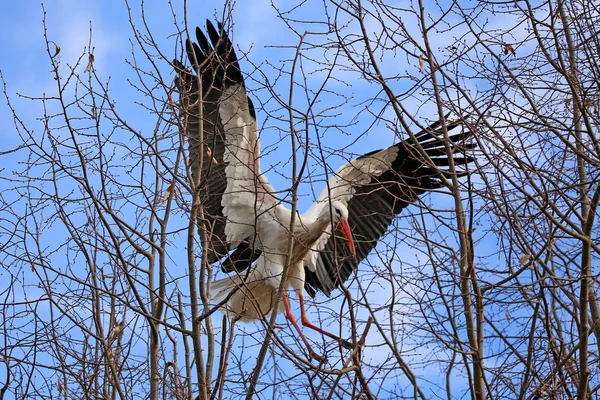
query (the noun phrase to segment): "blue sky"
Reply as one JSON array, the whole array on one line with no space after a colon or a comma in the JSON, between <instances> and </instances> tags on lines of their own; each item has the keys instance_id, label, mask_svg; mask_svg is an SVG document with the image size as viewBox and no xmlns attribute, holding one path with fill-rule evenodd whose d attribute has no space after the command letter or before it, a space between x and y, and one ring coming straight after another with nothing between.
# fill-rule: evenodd
<instances>
[{"instance_id":1,"label":"blue sky","mask_svg":"<svg viewBox=\"0 0 600 400\"><path fill-rule=\"evenodd\" d=\"M132 103L131 99L142 102L143 98L127 81L137 82L135 75L125 61L132 61L132 47L137 60L143 63L143 57L133 39L126 8L122 1L94 1L58 0L45 3L48 37L60 47L60 68L66 70L84 58L76 68L81 75L87 63L86 47L90 39L90 21L92 28L92 45L94 49L94 67L102 80L111 80L111 94L129 121L141 130L152 129L153 121L141 107ZM51 72L52 67L46 52L42 24L43 13L41 5L28 2L13 2L0 13L0 44L3 51L0 66L13 104L27 123L39 131L44 125L35 119L41 115L41 104L18 98L15 93L36 97L57 91ZM253 72L253 65L259 66L267 78L274 81L277 76L276 68L281 65L288 67L298 39L277 16L269 0L253 2L239 2L234 9L233 15L235 26L232 38L239 48L238 55L248 52L248 60L242 60L242 69L246 72ZM328 161L330 168L334 169L345 160L335 150L352 145L349 151L359 154L392 144L396 139L393 131L381 123L366 131L375 117L363 113L360 121L352 121L362 102L376 94L357 74L349 72L340 72L341 82L330 82L332 88L347 95L350 102L336 118L343 123L353 123L343 130L331 129L319 132L326 137L324 144L330 148L333 155ZM274 115L258 109L259 124L265 125L261 142L266 154L262 162L263 170L268 170L268 178L276 189L288 188L291 167L288 161L291 151L289 138L285 134L286 126L273 117L281 116L285 119L285 112L276 109L273 97L261 87L262 74L253 73L247 84L260 101L254 104L266 104L265 109ZM145 15L150 30L160 49L170 58L177 57L175 31L170 9L165 2L148 2ZM189 3L188 20L191 28L222 13L220 1ZM0 103L0 152L18 145L11 116L4 102ZM418 65L413 60L385 58L384 71L407 70L418 71ZM434 105L422 104L418 93L405 104L426 117L435 118ZM419 251L406 249L403 255L403 263L419 264ZM372 301L377 302L378 297L387 300L389 288L384 282L375 288ZM167 81L175 76L167 63L159 59L157 66ZM301 187L302 198L300 208L305 209L312 199L309 185ZM324 75L316 72L307 76L308 87L317 88ZM276 82L277 94L285 98L289 84L285 77ZM320 296L321 308L339 309L340 300L331 302ZM247 340L261 340L260 325L250 325L239 329L260 333ZM364 355L371 360L386 358L388 354L374 350ZM141 23L139 4L132 4L132 17L137 24ZM369 343L377 343L380 338L374 328L369 337ZM329 104L317 104L316 112L327 110ZM310 72L317 67L306 62L305 68ZM433 196L439 207L444 196ZM422 349L411 354L416 357L429 350ZM316 196L323 187L322 182L316 184ZM301 105L303 100L300 92L295 99ZM181 10L177 9L177 17L181 20ZM0 182L0 189L5 188L6 182ZM336 96L324 97L336 101Z\"/></svg>"},{"instance_id":2,"label":"blue sky","mask_svg":"<svg viewBox=\"0 0 600 400\"><path fill-rule=\"evenodd\" d=\"M117 0L95 1L55 0L45 3L49 39L59 45L61 68L72 66L83 57L78 66L80 73L85 68L87 57L85 50L90 40L90 23L93 30L92 39L95 59L94 64L96 71L104 81L110 77L112 90L111 94L122 107L129 108L128 103L132 99L141 101L128 83L128 79L135 79L130 67L125 64L125 60L132 60L132 49L138 46L131 42L132 34L125 5ZM10 94L19 93L38 97L56 90L43 37L42 6L25 2L13 2L0 16L0 39L4 55L0 64ZM242 60L242 70L252 72L257 65L273 84L277 75L274 67L288 66L299 38L279 19L269 1L252 2L239 2L233 9L234 30L233 39L240 53L248 52L248 60ZM365 130L375 118L365 114L357 121L349 121L345 115L355 115L362 102L376 94L372 85L363 84L359 75L338 70L336 76L342 82L329 82L329 87L348 96L351 113L340 112L334 120L338 123L354 123L342 132L332 129L326 132L327 138L324 144L334 150L357 143L349 149L357 154L390 145L396 139L394 132L381 122L364 134ZM178 57L174 26L170 8L165 2L146 3L145 17L153 37L168 58ZM201 7L195 2L188 2L188 19L191 30L197 24L203 26L206 19L217 20L222 14L222 3L218 1L202 1ZM272 144L278 147L278 152L266 152L264 166L284 164L287 157L279 149L290 145L280 134L269 130L262 137L263 148L270 149ZM0 145L0 151L13 145L12 122L7 107L0 107L0 136L7 138ZM392 73L419 69L408 60L383 59L382 68ZM316 66L304 60L308 85L312 88L318 87L323 78L323 73L315 72ZM40 110L31 102L11 96L16 108L22 105L26 116L38 116ZM274 107L273 97L262 89L254 95L257 104L266 103L267 110ZM421 103L417 94L413 100L423 116L435 117L434 105ZM278 94L285 97L290 81L285 77L276 81L275 88ZM254 72L247 83L250 89L261 89L263 76ZM166 62L157 62L162 74L168 79L174 77L170 67ZM132 18L136 23L141 24L139 4L132 4ZM274 121L259 110L259 123L272 127ZM344 161L335 157L328 161L335 168ZM294 101L302 107L303 95L298 92ZM324 99L341 102L342 98L324 95ZM329 105L316 104L316 112L326 109ZM136 59L143 64L143 57L136 48ZM278 177L268 176L277 188L281 188L276 181ZM129 111L135 115L140 110L133 105ZM300 25L300 28L310 29L310 25ZM177 9L177 17L181 20L181 11ZM319 36L308 39L319 41ZM374 112L382 109L375 105ZM322 183L315 189L320 192ZM286 127L276 123L282 130ZM272 65L265 65L267 59ZM175 7L182 5L176 2Z\"/></svg>"},{"instance_id":3,"label":"blue sky","mask_svg":"<svg viewBox=\"0 0 600 400\"><path fill-rule=\"evenodd\" d=\"M441 229L429 212L422 216L418 207L410 207L396 222L395 230L386 239L391 245L399 241L396 251L387 251L386 244L360 267L361 284L369 289L369 305L382 307L375 313L386 323L395 323L403 355L429 393L435 394L441 370L448 364L438 363L439 370L422 361L436 357L441 345L413 327L432 311L418 302L427 295L432 284L430 258L417 233L421 221L444 247L436 248L433 258L456 249L453 234ZM56 0L45 3L49 39L62 48L59 57L62 77L68 75L68 68L75 66L78 74L84 76L91 23L93 31L94 67L102 82L110 81L110 93L126 120L149 138L156 118L136 102L143 104L149 100L133 87L140 81L127 62L138 60L144 68L150 68L133 37L126 6L122 0L98 0L94 1ZM262 164L273 187L283 190L289 187L291 147L283 109L278 108L274 96L287 97L290 82L286 74L278 78L278 67L287 73L299 38L279 19L271 1L238 1L233 12L235 26L232 34L244 72L250 74L247 84L256 100L259 124L263 126L261 142L265 153ZM0 13L1 69L13 104L27 125L41 136L44 123L38 120L42 112L41 103L19 98L15 93L36 97L55 93L56 87L43 38L42 8L37 2L7 2ZM397 125L391 113L383 112L383 120L371 127L375 117L363 111L365 101L377 95L377 90L357 73L338 69L327 87L347 97L325 94L315 108L319 119L322 126L333 120L346 125L343 129L310 127L311 140L321 133L331 156L327 161L329 168L334 169L343 162L342 149L359 154L389 145L396 140L394 129ZM504 55L508 65L516 71L529 69L519 57L535 50L535 40L520 44L531 33L525 23L500 36L497 32L517 25L516 18L502 14L503 7L477 15L477 21L492 50L502 54L502 43L514 43L518 56ZM517 266L520 254L512 254L513 260L503 259L501 236L494 236L496 226L483 213L488 209L483 207L478 216L477 235L476 265L487 282L504 277L510 263ZM150 31L167 60L179 56L172 15L167 1L146 2L145 16ZM385 75L397 75L405 78L393 82L395 93L403 93L409 84L422 89L418 58L388 51L378 55ZM438 32L431 31L434 51L441 61L451 56L450 45L468 46L474 41L462 25L452 26L456 15L449 14ZM527 325L531 310L525 305L510 305L512 298L508 296L505 311L503 303L486 305L486 311L508 334ZM261 324L238 325L239 330L246 333L234 347L241 366L249 370L263 337ZM329 61L335 53L335 47L321 53L304 48L303 53L315 61L304 59L307 87L317 89L325 76L316 63ZM170 290L184 287L185 277L182 238L175 233L169 261ZM402 104L422 122L436 117L435 106L422 91L416 90L402 97ZM204 24L205 18L220 19L222 3L218 1L189 1L187 15L190 27ZM20 144L8 108L0 100L0 153ZM365 362L379 363L389 356L380 334L372 328L366 343L374 345L363 352ZM478 76L478 71L460 70L468 78L458 83L468 89L473 97L483 101L490 82ZM341 308L341 298L330 300L321 296L308 306L311 320ZM289 15L295 18L325 15L320 1L309 1ZM21 168L19 154L1 157L0 177L10 179L12 170ZM451 299L456 299L456 264L436 266L448 269L444 288ZM298 349L293 331L282 316L278 321L281 328L278 333L294 351ZM448 196L437 194L422 198L436 209L452 209ZM504 345L492 339L485 345L490 367L502 361L493 357ZM168 62L155 57L157 67L168 84L174 75ZM464 372L456 366L454 386L458 398L464 393ZM470 56L489 61L490 71L496 71L497 65L481 47L475 47ZM388 305L392 283L398 295L393 322L388 319ZM139 4L131 3L131 17L145 36ZM300 209L305 209L313 198L309 185L302 185ZM34 277L25 275L24 279L34 281L26 287L28 299L32 299L41 292ZM55 227L45 232L44 241L50 246L63 234ZM18 202L18 193L5 191L12 183L3 179L0 183L2 195ZM410 13L402 13L403 23L413 33L417 27L416 20ZM432 328L444 334L450 343L456 342L447 328L448 320ZM450 2L427 2L427 15L439 16L438 5ZM386 385L405 387L406 383L399 371ZM295 23L298 32L323 30L317 25ZM306 101L298 91L293 101L301 110ZM318 343L325 343L330 350L336 346L314 334L309 336ZM180 213L173 230L185 226L185 216ZM174 2L178 22L183 18L180 2ZM327 40L325 35L310 35L307 42ZM342 108L328 112L328 106L348 100ZM264 79L275 85L273 94L264 89ZM521 276L525 282L536 279L531 270ZM362 301L355 281L351 289L356 300ZM330 330L337 331L338 320L329 317ZM395 4L410 8L417 3L398 0ZM367 19L367 29L376 32L380 27ZM507 132L506 139L519 138L520 131ZM504 296L514 295L513 288L501 287ZM6 271L0 268L0 290L5 281ZM394 272L394 280L387 280L386 265ZM362 318L366 313L366 304L356 307ZM36 310L42 317L47 310L42 303ZM273 0L273 5L283 7L290 2ZM548 10L541 6L535 12L543 17ZM375 102L372 111L377 113L384 106ZM453 223L452 212L447 212L445 222ZM324 185L318 181L315 186L317 196ZM515 94L514 104L527 104ZM511 115L510 105L499 113ZM534 133L525 139L534 142L538 138ZM293 367L282 362L283 368L294 371ZM460 319L460 308L457 304L454 310ZM464 68L466 64L456 61L457 68ZM499 123L490 111L492 124ZM498 88L510 92L500 81ZM350 25L345 34L351 33L355 26ZM77 273L85 274L85 269L73 269ZM77 267L81 259L75 259L72 266ZM31 269L26 265L21 270L26 273ZM0 377L5 374L0 363ZM517 340L516 346L527 345ZM346 323L341 331L348 332Z\"/></svg>"}]
</instances>

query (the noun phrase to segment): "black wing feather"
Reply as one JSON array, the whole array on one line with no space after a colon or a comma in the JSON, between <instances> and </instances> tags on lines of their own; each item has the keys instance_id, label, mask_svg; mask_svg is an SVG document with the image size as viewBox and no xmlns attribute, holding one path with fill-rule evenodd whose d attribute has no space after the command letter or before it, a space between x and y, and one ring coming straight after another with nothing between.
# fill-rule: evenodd
<instances>
[{"instance_id":1,"label":"black wing feather","mask_svg":"<svg viewBox=\"0 0 600 400\"><path fill-rule=\"evenodd\" d=\"M176 83L180 93L181 111L185 116L186 135L189 142L189 162L192 173L192 179L197 182L200 171L202 179L199 184L200 199L203 204L207 228L207 242L202 244L209 262L213 263L225 257L230 250L225 233L226 218L223 214L222 197L227 185L225 170L226 166L223 160L225 148L222 134L223 128L219 115L219 106L223 90L234 84L244 84L237 57L226 32L219 22L217 31L210 21L206 21L209 40L199 27L195 29L197 44L187 39L186 44L187 57L196 73L193 73L177 60L173 62L178 75ZM252 262L247 248L240 247L227 258L227 268L243 269L244 263ZM248 98L252 116L255 117L254 108ZM201 151L204 152L201 167L199 163ZM200 121L200 103L202 108L203 122ZM199 98L199 84L202 89L202 99ZM200 137L201 127L203 135L203 144ZM199 222L199 229L204 225Z\"/></svg>"},{"instance_id":2,"label":"black wing feather","mask_svg":"<svg viewBox=\"0 0 600 400\"><path fill-rule=\"evenodd\" d=\"M356 258L352 257L342 238L335 234L330 237L317 260L315 273L305 267L306 279L305 287L310 296L320 290L329 296L331 291L347 280L357 268L361 261L367 257L387 230L396 215L409 205L415 202L419 196L428 191L442 187L440 176L450 174L447 170L434 168L426 163L414 146L412 140L407 140L397 144L399 151L396 159L389 170L378 177L373 177L369 184L356 187L354 194L348 203L349 223L354 238L356 249ZM449 161L442 142L434 136L442 137L440 120L415 136L420 145L437 167L447 166ZM469 130L449 136L453 149L470 135ZM474 158L461 156L453 158L456 165L464 165L472 162ZM448 130L456 128L462 122L456 121L447 125ZM469 143L460 147L468 149L473 147ZM334 246L337 260L333 260ZM362 157L377 153L371 152Z\"/></svg>"}]
</instances>

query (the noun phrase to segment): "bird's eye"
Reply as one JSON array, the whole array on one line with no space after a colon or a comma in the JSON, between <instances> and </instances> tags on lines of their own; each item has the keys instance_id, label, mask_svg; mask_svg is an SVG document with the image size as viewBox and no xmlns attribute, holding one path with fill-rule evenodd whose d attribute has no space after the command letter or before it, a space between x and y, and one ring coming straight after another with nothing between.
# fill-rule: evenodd
<instances>
[{"instance_id":1,"label":"bird's eye","mask_svg":"<svg viewBox=\"0 0 600 400\"><path fill-rule=\"evenodd\" d=\"M338 216L341 216L342 214L339 208L338 210L336 207L335 211Z\"/></svg>"}]
</instances>

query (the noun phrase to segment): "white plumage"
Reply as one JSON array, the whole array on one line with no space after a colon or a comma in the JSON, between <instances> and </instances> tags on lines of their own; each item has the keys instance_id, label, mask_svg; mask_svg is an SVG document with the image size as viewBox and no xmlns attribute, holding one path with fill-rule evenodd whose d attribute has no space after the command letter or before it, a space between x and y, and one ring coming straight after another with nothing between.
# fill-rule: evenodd
<instances>
[{"instance_id":1,"label":"white plumage","mask_svg":"<svg viewBox=\"0 0 600 400\"><path fill-rule=\"evenodd\" d=\"M198 44L187 41L188 56L198 74L191 73L178 61L174 62L178 71L178 85L184 107L188 104L186 131L190 141L190 161L193 177L201 176L200 193L206 215L211 218L203 247L211 263L219 261L226 272L238 272L212 283L212 296L217 303L230 296L224 307L227 312L246 321L261 319L273 312L281 280L285 280L285 289L293 288L299 299L303 325L338 340L336 336L310 323L305 315L304 298L305 288L313 296L318 289L327 294L346 280L373 248L397 214L428 190L442 187L441 176L450 173L437 167L449 165L443 139L443 123L436 122L415 136L416 141L407 140L385 149L369 153L340 167L314 204L302 215L297 215L291 232L292 213L279 202L274 190L261 172L259 135L254 108L248 96L233 47L221 25L216 30L209 21L206 26L210 41L196 28ZM283 295L283 303L277 311L285 310L287 317L297 329L311 356L316 356L292 314L286 290ZM451 151L468 136L469 132L446 136ZM346 246L337 243L331 227L341 230ZM468 164L473 158L452 156L456 165ZM447 132L460 125L458 120L445 126ZM202 121L196 111L199 100L202 105ZM289 240L294 240L291 254L287 254ZM202 165L198 165L200 152L205 152ZM358 239L355 247L352 233Z\"/></svg>"}]
</instances>

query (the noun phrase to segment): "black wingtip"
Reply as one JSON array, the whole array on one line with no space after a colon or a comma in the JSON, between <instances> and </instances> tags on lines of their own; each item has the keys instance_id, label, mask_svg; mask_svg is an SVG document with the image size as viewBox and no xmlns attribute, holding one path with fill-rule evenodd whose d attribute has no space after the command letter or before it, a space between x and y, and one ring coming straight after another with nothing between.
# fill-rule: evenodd
<instances>
[{"instance_id":1,"label":"black wingtip","mask_svg":"<svg viewBox=\"0 0 600 400\"><path fill-rule=\"evenodd\" d=\"M188 38L186 41L186 51L188 58L194 69L198 70L199 66L203 63L206 58L198 46Z\"/></svg>"},{"instance_id":2,"label":"black wingtip","mask_svg":"<svg viewBox=\"0 0 600 400\"><path fill-rule=\"evenodd\" d=\"M172 63L175 68L175 69L178 74L184 72L188 71L187 70L183 63L177 59L173 59Z\"/></svg>"},{"instance_id":3,"label":"black wingtip","mask_svg":"<svg viewBox=\"0 0 600 400\"><path fill-rule=\"evenodd\" d=\"M189 60L191 61L189 62L193 62L194 58L194 51L193 42L188 38L185 43L186 52Z\"/></svg>"},{"instance_id":4,"label":"black wingtip","mask_svg":"<svg viewBox=\"0 0 600 400\"><path fill-rule=\"evenodd\" d=\"M207 28L206 30L213 46L216 49L219 44L219 41L221 36L214 26L210 21L207 21Z\"/></svg>"},{"instance_id":5,"label":"black wingtip","mask_svg":"<svg viewBox=\"0 0 600 400\"><path fill-rule=\"evenodd\" d=\"M173 59L172 64L175 70L176 75L175 82L176 86L180 91L186 76L189 73L187 69L184 64L177 59Z\"/></svg>"},{"instance_id":6,"label":"black wingtip","mask_svg":"<svg viewBox=\"0 0 600 400\"><path fill-rule=\"evenodd\" d=\"M207 31L212 30L214 31L215 29L213 24L211 20L209 19L207 19L206 22Z\"/></svg>"},{"instance_id":7,"label":"black wingtip","mask_svg":"<svg viewBox=\"0 0 600 400\"><path fill-rule=\"evenodd\" d=\"M196 30L196 36L198 43L198 45L205 57L209 57L212 51L212 49L210 45L208 40L205 35L199 27L197 27Z\"/></svg>"},{"instance_id":8,"label":"black wingtip","mask_svg":"<svg viewBox=\"0 0 600 400\"><path fill-rule=\"evenodd\" d=\"M201 40L204 39L205 39L205 37L202 31L198 25L195 29L195 34L198 41L199 42L203 41Z\"/></svg>"}]
</instances>

